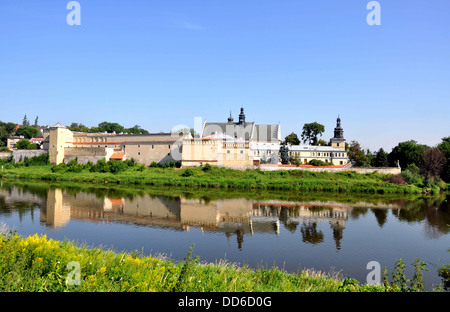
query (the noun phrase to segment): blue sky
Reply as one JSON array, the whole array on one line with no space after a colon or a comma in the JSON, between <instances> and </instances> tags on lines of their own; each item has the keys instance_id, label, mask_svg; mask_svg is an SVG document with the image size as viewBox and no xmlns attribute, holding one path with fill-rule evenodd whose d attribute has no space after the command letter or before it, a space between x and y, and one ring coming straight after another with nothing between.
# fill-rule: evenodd
<instances>
[{"instance_id":1,"label":"blue sky","mask_svg":"<svg viewBox=\"0 0 450 312\"><path fill-rule=\"evenodd\" d=\"M292 132L300 134L305 123L316 121L325 125L324 140L332 137L337 115L341 116L345 139L358 141L364 148L391 150L397 143L412 139L431 146L439 143L444 136L450 136L450 0L379 0L381 8L381 26L369 26L366 21L368 0L129 0L125 1L79 0L81 25L69 26L66 21L68 0L1 0L0 5L0 120L21 123L25 113L32 122L37 115L41 125L81 123L92 127L103 121L117 122L127 127L138 125L152 132L169 131L177 125L194 126L194 116L211 121L226 121L231 109L236 120L243 105L248 120L263 124L280 123L283 137Z\"/></svg>"}]
</instances>

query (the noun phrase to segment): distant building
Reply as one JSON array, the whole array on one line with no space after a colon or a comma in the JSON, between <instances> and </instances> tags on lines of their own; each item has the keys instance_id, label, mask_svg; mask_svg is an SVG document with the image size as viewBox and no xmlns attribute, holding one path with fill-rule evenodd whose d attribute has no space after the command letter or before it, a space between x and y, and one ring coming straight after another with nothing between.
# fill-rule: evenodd
<instances>
[{"instance_id":1,"label":"distant building","mask_svg":"<svg viewBox=\"0 0 450 312\"><path fill-rule=\"evenodd\" d=\"M24 139L24 136L12 136L7 138L7 148L11 149L9 150L16 149L16 143L21 140Z\"/></svg>"},{"instance_id":2,"label":"distant building","mask_svg":"<svg viewBox=\"0 0 450 312\"><path fill-rule=\"evenodd\" d=\"M49 152L50 164L57 164L70 161L72 159L77 158L80 163L86 163L89 161L94 163L103 158L108 161L111 160L124 160L134 158L138 163L148 165L154 162L161 164L170 161L181 160L181 134L160 133L152 134L126 134L104 133L91 133L73 132L58 122L57 124L44 130L44 142L48 142L46 146Z\"/></svg>"},{"instance_id":3,"label":"distant building","mask_svg":"<svg viewBox=\"0 0 450 312\"><path fill-rule=\"evenodd\" d=\"M133 159L140 164L149 165L155 162L159 164L173 161L184 167L191 167L209 165L246 169L263 164L280 164L281 131L280 124L257 124L253 122L247 122L243 107L241 109L237 123L230 114L226 122L204 122L200 134L194 137L189 133L158 133L138 134L94 133L72 132L63 125L58 123L43 130L44 137L42 143L44 149L48 150L50 163L57 164L77 158L80 163L95 162L103 158L107 160L123 161L127 159ZM340 118L338 117L336 126L330 146L288 145L289 155L300 165L308 164L310 160L315 159L338 166L345 166L348 161Z\"/></svg>"}]
</instances>

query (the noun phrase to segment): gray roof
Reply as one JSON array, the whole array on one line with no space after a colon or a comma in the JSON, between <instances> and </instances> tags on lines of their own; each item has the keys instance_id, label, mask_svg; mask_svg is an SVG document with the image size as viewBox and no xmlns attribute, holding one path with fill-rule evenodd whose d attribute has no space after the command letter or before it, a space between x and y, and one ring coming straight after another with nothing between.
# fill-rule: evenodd
<instances>
[{"instance_id":1,"label":"gray roof","mask_svg":"<svg viewBox=\"0 0 450 312\"><path fill-rule=\"evenodd\" d=\"M273 124L271 125L258 125L254 122L246 122L242 124L230 122L210 122L212 123L205 122L202 131L202 137L208 137L217 134L224 134L230 137L247 140L261 142L274 142L278 143L281 139L280 134L280 125Z\"/></svg>"}]
</instances>

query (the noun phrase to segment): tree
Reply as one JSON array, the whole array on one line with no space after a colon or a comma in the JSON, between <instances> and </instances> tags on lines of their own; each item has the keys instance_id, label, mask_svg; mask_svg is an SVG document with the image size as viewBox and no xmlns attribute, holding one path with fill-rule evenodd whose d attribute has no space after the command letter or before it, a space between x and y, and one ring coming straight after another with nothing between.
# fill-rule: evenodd
<instances>
[{"instance_id":1,"label":"tree","mask_svg":"<svg viewBox=\"0 0 450 312\"><path fill-rule=\"evenodd\" d=\"M25 114L23 119L22 126L29 126L30 125L28 120L26 114Z\"/></svg>"},{"instance_id":2,"label":"tree","mask_svg":"<svg viewBox=\"0 0 450 312\"><path fill-rule=\"evenodd\" d=\"M308 123L304 124L303 129L301 136L303 142L306 143L310 145L317 145L318 143L318 135L322 136L322 133L325 132L325 126L316 122L312 122L314 123Z\"/></svg>"},{"instance_id":3,"label":"tree","mask_svg":"<svg viewBox=\"0 0 450 312\"><path fill-rule=\"evenodd\" d=\"M117 123L112 123L104 121L104 122L98 124L99 131L101 132L114 133L112 132L119 133L124 132L125 128L119 124Z\"/></svg>"},{"instance_id":4,"label":"tree","mask_svg":"<svg viewBox=\"0 0 450 312\"><path fill-rule=\"evenodd\" d=\"M392 166L396 166L398 160L401 168L406 168L410 164L414 164L420 168L423 162L423 157L424 151L426 146L418 144L415 140L409 140L411 141L400 142L397 146L396 145L388 156L389 161Z\"/></svg>"},{"instance_id":5,"label":"tree","mask_svg":"<svg viewBox=\"0 0 450 312\"><path fill-rule=\"evenodd\" d=\"M437 147L433 147L431 148L427 148L424 153L422 166L420 168L420 173L427 179L435 178L440 177L442 171L446 163L446 159L444 153Z\"/></svg>"},{"instance_id":6,"label":"tree","mask_svg":"<svg viewBox=\"0 0 450 312\"><path fill-rule=\"evenodd\" d=\"M35 121L33 126L34 128L38 128L38 116L36 116Z\"/></svg>"},{"instance_id":7,"label":"tree","mask_svg":"<svg viewBox=\"0 0 450 312\"><path fill-rule=\"evenodd\" d=\"M20 136L21 135L25 137L23 138L29 139L34 138L39 136L39 130L31 126L23 126L16 130L16 135Z\"/></svg>"},{"instance_id":8,"label":"tree","mask_svg":"<svg viewBox=\"0 0 450 312\"><path fill-rule=\"evenodd\" d=\"M285 139L284 144L297 145L301 144L300 143L300 140L297 135L293 131L292 133L286 136Z\"/></svg>"},{"instance_id":9,"label":"tree","mask_svg":"<svg viewBox=\"0 0 450 312\"><path fill-rule=\"evenodd\" d=\"M280 148L281 163L284 164L288 164L289 160L289 148L285 145L283 144Z\"/></svg>"},{"instance_id":10,"label":"tree","mask_svg":"<svg viewBox=\"0 0 450 312\"><path fill-rule=\"evenodd\" d=\"M30 140L24 139L20 139L16 144L16 148L19 149L35 149L37 148L36 144L33 144L28 141Z\"/></svg>"},{"instance_id":11,"label":"tree","mask_svg":"<svg viewBox=\"0 0 450 312\"><path fill-rule=\"evenodd\" d=\"M15 130L16 124L11 122L5 123L0 121L0 147L8 145L7 144L7 138L11 136Z\"/></svg>"},{"instance_id":12,"label":"tree","mask_svg":"<svg viewBox=\"0 0 450 312\"><path fill-rule=\"evenodd\" d=\"M442 180L443 180L448 183L450 183L450 136L442 138L442 142L438 145L438 148L443 152L446 159L446 162L443 168L441 175Z\"/></svg>"},{"instance_id":13,"label":"tree","mask_svg":"<svg viewBox=\"0 0 450 312\"><path fill-rule=\"evenodd\" d=\"M388 155L384 150L383 148L380 148L375 157L374 162L374 166L377 167L387 167L389 166Z\"/></svg>"},{"instance_id":14,"label":"tree","mask_svg":"<svg viewBox=\"0 0 450 312\"><path fill-rule=\"evenodd\" d=\"M360 145L357 141L353 140L350 144L348 152L348 155L350 159L354 164L356 166L360 167L369 166L369 161L366 155L363 150L362 150Z\"/></svg>"},{"instance_id":15,"label":"tree","mask_svg":"<svg viewBox=\"0 0 450 312\"><path fill-rule=\"evenodd\" d=\"M126 130L124 132L128 133L137 134L141 134L148 133L148 131L144 129L143 129L138 125L133 126L135 127L124 129Z\"/></svg>"}]
</instances>

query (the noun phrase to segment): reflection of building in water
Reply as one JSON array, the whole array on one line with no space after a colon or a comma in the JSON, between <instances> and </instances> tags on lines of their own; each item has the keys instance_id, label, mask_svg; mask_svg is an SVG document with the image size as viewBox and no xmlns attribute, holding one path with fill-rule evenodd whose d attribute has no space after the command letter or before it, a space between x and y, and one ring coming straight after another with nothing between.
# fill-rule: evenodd
<instances>
[{"instance_id":1,"label":"reflection of building in water","mask_svg":"<svg viewBox=\"0 0 450 312\"><path fill-rule=\"evenodd\" d=\"M68 223L71 217L71 207L69 202L63 200L63 193L61 189L49 189L47 196L47 204L45 209L41 209L40 217L40 221L44 223L48 226L56 228L61 227Z\"/></svg>"},{"instance_id":2,"label":"reflection of building in water","mask_svg":"<svg viewBox=\"0 0 450 312\"><path fill-rule=\"evenodd\" d=\"M240 249L246 235L253 235L257 233L263 233L279 235L281 223L289 230L295 230L300 223L304 243L316 244L323 241L323 233L317 230L316 225L322 222L330 222L337 248L340 249L340 243L348 214L348 209L338 205L322 205L315 203L309 204L305 203L269 201L261 202L245 199L229 199L205 201L204 199L189 199L177 197L151 196L147 194L130 198L114 197L102 197L91 193L79 192L74 194L58 189L48 190L47 205L41 212L41 221L47 225L58 228L66 224L71 218L91 220L97 222L125 222L144 226L172 228L178 230L188 230L192 227L199 227L204 231L222 232L229 238L235 235Z\"/></svg>"}]
</instances>

